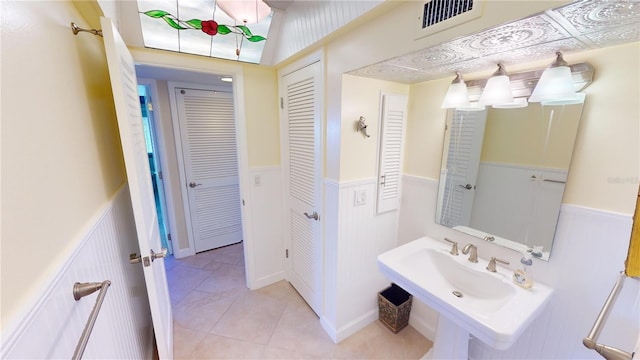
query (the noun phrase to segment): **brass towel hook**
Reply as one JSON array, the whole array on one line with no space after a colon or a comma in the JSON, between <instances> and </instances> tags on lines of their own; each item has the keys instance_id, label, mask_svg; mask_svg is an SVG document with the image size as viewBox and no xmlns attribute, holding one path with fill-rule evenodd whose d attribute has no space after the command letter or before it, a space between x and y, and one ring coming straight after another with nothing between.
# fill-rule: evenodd
<instances>
[{"instance_id":1,"label":"brass towel hook","mask_svg":"<svg viewBox=\"0 0 640 360\"><path fill-rule=\"evenodd\" d=\"M76 35L80 32L88 32L94 35L98 36L103 37L102 30L92 29L86 29L78 27L76 23L75 22L71 22L71 29L74 35Z\"/></svg>"}]
</instances>

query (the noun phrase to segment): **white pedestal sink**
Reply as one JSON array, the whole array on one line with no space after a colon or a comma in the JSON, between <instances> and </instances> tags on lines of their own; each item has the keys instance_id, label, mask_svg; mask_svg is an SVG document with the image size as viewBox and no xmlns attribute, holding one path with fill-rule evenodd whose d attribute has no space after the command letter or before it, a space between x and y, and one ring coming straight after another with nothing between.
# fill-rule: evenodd
<instances>
[{"instance_id":1,"label":"white pedestal sink","mask_svg":"<svg viewBox=\"0 0 640 360\"><path fill-rule=\"evenodd\" d=\"M468 359L468 346L469 334L474 336L493 348L504 350L511 346L528 326L541 312L552 294L552 289L537 282L532 289L522 289L512 283L512 271L498 267L496 274L486 271L487 261L480 259L478 263L469 263L466 256L454 256L449 253L450 245L426 236L382 254L378 258L379 269L389 279L440 313L433 349L425 357L436 359Z\"/></svg>"}]
</instances>

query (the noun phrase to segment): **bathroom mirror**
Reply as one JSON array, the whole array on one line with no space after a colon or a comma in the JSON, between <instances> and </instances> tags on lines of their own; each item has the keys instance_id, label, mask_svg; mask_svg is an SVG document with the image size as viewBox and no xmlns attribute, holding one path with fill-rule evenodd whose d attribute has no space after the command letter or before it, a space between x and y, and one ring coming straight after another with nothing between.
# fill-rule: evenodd
<instances>
[{"instance_id":1,"label":"bathroom mirror","mask_svg":"<svg viewBox=\"0 0 640 360\"><path fill-rule=\"evenodd\" d=\"M582 104L543 106L539 103L531 103L528 107L513 109L502 109L490 108L480 111L448 110L436 213L436 223L521 252L532 250L534 256L545 260L549 258L582 110Z\"/></svg>"}]
</instances>

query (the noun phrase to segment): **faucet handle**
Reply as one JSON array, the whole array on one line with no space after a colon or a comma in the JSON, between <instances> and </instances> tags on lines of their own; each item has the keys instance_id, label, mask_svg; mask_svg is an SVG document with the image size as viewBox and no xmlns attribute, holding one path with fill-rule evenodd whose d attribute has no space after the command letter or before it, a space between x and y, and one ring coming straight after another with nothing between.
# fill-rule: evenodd
<instances>
[{"instance_id":1,"label":"faucet handle","mask_svg":"<svg viewBox=\"0 0 640 360\"><path fill-rule=\"evenodd\" d=\"M496 272L496 262L499 262L503 264L507 265L511 264L509 262L504 260L498 259L495 257L491 257L491 259L488 264L486 268L488 271L492 272Z\"/></svg>"},{"instance_id":2,"label":"faucet handle","mask_svg":"<svg viewBox=\"0 0 640 360\"><path fill-rule=\"evenodd\" d=\"M458 243L447 238L444 238L444 240L452 244L452 247L450 253L451 255L458 256Z\"/></svg>"}]
</instances>

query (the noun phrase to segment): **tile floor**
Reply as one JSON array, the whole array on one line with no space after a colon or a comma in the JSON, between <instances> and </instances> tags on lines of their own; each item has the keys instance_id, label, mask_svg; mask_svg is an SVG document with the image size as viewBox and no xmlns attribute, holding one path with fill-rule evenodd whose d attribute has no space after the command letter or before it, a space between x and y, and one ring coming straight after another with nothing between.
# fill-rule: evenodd
<instances>
[{"instance_id":1,"label":"tile floor","mask_svg":"<svg viewBox=\"0 0 640 360\"><path fill-rule=\"evenodd\" d=\"M287 281L282 281L254 291L247 289L245 283L242 244L237 244L178 260L172 257L167 259L166 266L174 319L174 354L176 359L382 359L419 359L430 347L432 343L409 326L395 335L377 321L347 339L336 345L323 330L318 318Z\"/></svg>"}]
</instances>

